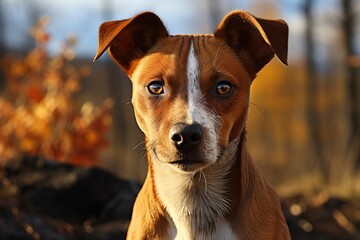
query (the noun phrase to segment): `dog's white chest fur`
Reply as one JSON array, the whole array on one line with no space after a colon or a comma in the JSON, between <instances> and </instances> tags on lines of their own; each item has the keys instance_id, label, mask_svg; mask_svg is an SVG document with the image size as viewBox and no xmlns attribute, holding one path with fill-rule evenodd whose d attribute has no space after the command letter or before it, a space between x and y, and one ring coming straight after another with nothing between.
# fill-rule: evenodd
<instances>
[{"instance_id":1,"label":"dog's white chest fur","mask_svg":"<svg viewBox=\"0 0 360 240\"><path fill-rule=\"evenodd\" d=\"M226 197L227 187L226 189L228 179L226 177L230 170L231 163L219 166L214 166L195 173L189 173L181 172L174 168L165 165L159 162L154 162L154 175L157 194L169 215L170 228L168 232L169 236L168 239L184 240L195 239L210 239L237 239L225 217L230 211L229 201Z\"/></svg>"},{"instance_id":2,"label":"dog's white chest fur","mask_svg":"<svg viewBox=\"0 0 360 240\"><path fill-rule=\"evenodd\" d=\"M195 235L190 234L185 230L187 229L181 229L177 230L174 225L169 231L170 235L169 233L168 239L183 240L217 240L219 239L234 240L238 239L233 232L228 223L223 220L219 220L217 223L217 228L214 232L209 234L199 233Z\"/></svg>"}]
</instances>

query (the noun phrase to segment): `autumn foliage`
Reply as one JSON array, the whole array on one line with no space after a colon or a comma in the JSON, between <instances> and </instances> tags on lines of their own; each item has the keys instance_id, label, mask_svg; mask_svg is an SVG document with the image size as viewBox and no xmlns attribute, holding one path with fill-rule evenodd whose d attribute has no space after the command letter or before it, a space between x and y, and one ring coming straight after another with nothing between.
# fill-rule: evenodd
<instances>
[{"instance_id":1,"label":"autumn foliage","mask_svg":"<svg viewBox=\"0 0 360 240\"><path fill-rule=\"evenodd\" d=\"M9 56L1 60L2 69L5 75L5 88L0 96L0 163L15 158L21 154L34 155L63 162L79 165L91 165L99 162L99 151L107 145L105 135L111 124L110 110L113 103L108 99L99 108L90 102L86 102L80 105L76 101L76 95L80 89L82 80L90 74L90 69L86 66L76 67L73 61L75 57L73 48L76 43L76 38L72 37L65 41L61 50L57 55L51 56L48 52L47 47L51 37L45 30L48 20L43 17L31 31L36 43L36 47L27 53L25 57Z\"/></svg>"}]
</instances>

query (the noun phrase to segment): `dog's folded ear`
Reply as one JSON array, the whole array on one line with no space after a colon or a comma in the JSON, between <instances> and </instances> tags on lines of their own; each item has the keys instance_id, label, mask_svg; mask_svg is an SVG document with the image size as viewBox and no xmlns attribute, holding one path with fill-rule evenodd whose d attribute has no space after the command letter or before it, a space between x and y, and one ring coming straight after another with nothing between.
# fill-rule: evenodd
<instances>
[{"instance_id":1,"label":"dog's folded ear","mask_svg":"<svg viewBox=\"0 0 360 240\"><path fill-rule=\"evenodd\" d=\"M242 11L235 11L228 14L220 23L214 35L217 38L222 38L234 50L236 54L246 58L246 59L251 61L246 61L247 67L251 69L254 75L266 64L273 58L275 53L284 64L287 64L288 40L288 25L282 20L270 20L257 18L246 12Z\"/></svg>"},{"instance_id":2,"label":"dog's folded ear","mask_svg":"<svg viewBox=\"0 0 360 240\"><path fill-rule=\"evenodd\" d=\"M168 32L159 17L155 14L151 12L144 12L130 19L106 22L101 25L99 30L98 49L94 59L95 62L108 48L111 57L120 65L123 70L129 74L134 69L136 60L142 58L147 52L151 48L156 44L158 40L168 36Z\"/></svg>"}]
</instances>

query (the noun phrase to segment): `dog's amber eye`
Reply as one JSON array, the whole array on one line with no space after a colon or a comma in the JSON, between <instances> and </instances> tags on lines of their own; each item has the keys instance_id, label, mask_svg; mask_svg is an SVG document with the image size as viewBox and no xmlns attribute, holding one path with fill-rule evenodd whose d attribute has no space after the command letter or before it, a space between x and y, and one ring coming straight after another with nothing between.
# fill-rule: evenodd
<instances>
[{"instance_id":1,"label":"dog's amber eye","mask_svg":"<svg viewBox=\"0 0 360 240\"><path fill-rule=\"evenodd\" d=\"M164 93L164 83L160 81L152 81L154 82L150 82L147 86L148 91L152 94L155 95L160 95Z\"/></svg>"},{"instance_id":2,"label":"dog's amber eye","mask_svg":"<svg viewBox=\"0 0 360 240\"><path fill-rule=\"evenodd\" d=\"M216 87L216 92L218 95L222 95L222 96L230 94L233 87L232 87L231 83L230 83L226 81L222 81L218 83Z\"/></svg>"}]
</instances>

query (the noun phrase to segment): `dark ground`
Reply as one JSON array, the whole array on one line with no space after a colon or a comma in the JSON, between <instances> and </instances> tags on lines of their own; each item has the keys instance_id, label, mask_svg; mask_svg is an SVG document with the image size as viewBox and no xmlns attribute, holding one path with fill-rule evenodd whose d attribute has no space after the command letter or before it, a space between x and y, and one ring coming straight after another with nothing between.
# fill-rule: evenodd
<instances>
[{"instance_id":1,"label":"dark ground","mask_svg":"<svg viewBox=\"0 0 360 240\"><path fill-rule=\"evenodd\" d=\"M119 179L98 168L81 168L40 159L33 157L25 157L19 160L10 161L6 167L0 170L0 240L7 240L93 240L115 240L125 239L126 229L131 215L132 205L140 188L138 183ZM323 198L315 203L310 203L301 196L296 196L282 200L283 210L291 232L292 239L297 240L355 240L360 239L360 203L347 201L335 198Z\"/></svg>"}]
</instances>

